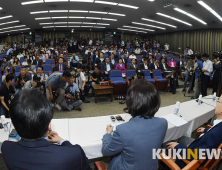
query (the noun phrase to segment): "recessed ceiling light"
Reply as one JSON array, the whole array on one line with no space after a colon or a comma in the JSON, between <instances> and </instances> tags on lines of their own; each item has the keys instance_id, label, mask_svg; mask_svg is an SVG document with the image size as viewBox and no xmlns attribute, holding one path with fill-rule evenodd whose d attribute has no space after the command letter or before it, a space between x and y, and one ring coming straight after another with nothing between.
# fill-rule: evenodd
<instances>
[{"instance_id":1,"label":"recessed ceiling light","mask_svg":"<svg viewBox=\"0 0 222 170\"><path fill-rule=\"evenodd\" d=\"M34 4L37 3L43 3L45 1L41 0L35 0L33 1L21 2L22 5Z\"/></svg>"},{"instance_id":2,"label":"recessed ceiling light","mask_svg":"<svg viewBox=\"0 0 222 170\"><path fill-rule=\"evenodd\" d=\"M47 19L51 19L51 17L43 17L41 18L35 18L35 20L40 20Z\"/></svg>"},{"instance_id":3,"label":"recessed ceiling light","mask_svg":"<svg viewBox=\"0 0 222 170\"><path fill-rule=\"evenodd\" d=\"M89 13L94 13L103 14L107 14L107 12L95 11L89 11Z\"/></svg>"},{"instance_id":4,"label":"recessed ceiling light","mask_svg":"<svg viewBox=\"0 0 222 170\"><path fill-rule=\"evenodd\" d=\"M49 12L51 13L64 12L68 12L68 10L50 10Z\"/></svg>"},{"instance_id":5,"label":"recessed ceiling light","mask_svg":"<svg viewBox=\"0 0 222 170\"><path fill-rule=\"evenodd\" d=\"M111 24L101 23L97 23L97 25L109 25Z\"/></svg>"},{"instance_id":6,"label":"recessed ceiling light","mask_svg":"<svg viewBox=\"0 0 222 170\"><path fill-rule=\"evenodd\" d=\"M8 16L0 17L0 20L3 19L14 17L11 15Z\"/></svg>"},{"instance_id":7,"label":"recessed ceiling light","mask_svg":"<svg viewBox=\"0 0 222 170\"><path fill-rule=\"evenodd\" d=\"M163 29L165 30L166 28L156 26L152 25L145 24L136 22L131 22L134 24L147 26L156 28Z\"/></svg>"},{"instance_id":8,"label":"recessed ceiling light","mask_svg":"<svg viewBox=\"0 0 222 170\"><path fill-rule=\"evenodd\" d=\"M69 18L78 19L84 19L85 17L72 16L69 16Z\"/></svg>"},{"instance_id":9,"label":"recessed ceiling light","mask_svg":"<svg viewBox=\"0 0 222 170\"><path fill-rule=\"evenodd\" d=\"M147 1L153 2L156 0L149 0Z\"/></svg>"},{"instance_id":10,"label":"recessed ceiling light","mask_svg":"<svg viewBox=\"0 0 222 170\"><path fill-rule=\"evenodd\" d=\"M77 12L84 13L88 13L88 11L82 10L69 10L69 12Z\"/></svg>"},{"instance_id":11,"label":"recessed ceiling light","mask_svg":"<svg viewBox=\"0 0 222 170\"><path fill-rule=\"evenodd\" d=\"M83 27L94 27L92 26L80 26Z\"/></svg>"},{"instance_id":12,"label":"recessed ceiling light","mask_svg":"<svg viewBox=\"0 0 222 170\"><path fill-rule=\"evenodd\" d=\"M144 20L157 23L160 24L168 26L175 28L177 28L177 26L172 25L165 23L153 20L144 18L141 19Z\"/></svg>"},{"instance_id":13,"label":"recessed ceiling light","mask_svg":"<svg viewBox=\"0 0 222 170\"><path fill-rule=\"evenodd\" d=\"M152 30L144 28L135 27L127 26L122 26L124 27L136 29L139 29L149 31L154 31L156 30Z\"/></svg>"},{"instance_id":14,"label":"recessed ceiling light","mask_svg":"<svg viewBox=\"0 0 222 170\"><path fill-rule=\"evenodd\" d=\"M107 14L112 15L123 16L127 16L125 14L113 13L108 12L110 13Z\"/></svg>"},{"instance_id":15,"label":"recessed ceiling light","mask_svg":"<svg viewBox=\"0 0 222 170\"><path fill-rule=\"evenodd\" d=\"M4 8L0 7L0 11L1 10Z\"/></svg>"},{"instance_id":16,"label":"recessed ceiling light","mask_svg":"<svg viewBox=\"0 0 222 170\"><path fill-rule=\"evenodd\" d=\"M198 18L193 15L190 14L185 11L182 10L178 8L175 8L173 9L188 16L202 23L202 24L207 25L207 23L202 20Z\"/></svg>"},{"instance_id":17,"label":"recessed ceiling light","mask_svg":"<svg viewBox=\"0 0 222 170\"><path fill-rule=\"evenodd\" d=\"M25 27L27 25L21 25L17 26L14 26L14 28L21 27Z\"/></svg>"},{"instance_id":18,"label":"recessed ceiling light","mask_svg":"<svg viewBox=\"0 0 222 170\"><path fill-rule=\"evenodd\" d=\"M93 17L86 17L86 19L96 19L101 20L101 18Z\"/></svg>"},{"instance_id":19,"label":"recessed ceiling light","mask_svg":"<svg viewBox=\"0 0 222 170\"><path fill-rule=\"evenodd\" d=\"M117 19L112 19L106 18L102 18L102 20L108 20L113 21L117 21Z\"/></svg>"},{"instance_id":20,"label":"recessed ceiling light","mask_svg":"<svg viewBox=\"0 0 222 170\"><path fill-rule=\"evenodd\" d=\"M155 14L160 15L167 18L180 22L187 25L192 26L192 24L186 22L181 20L168 15L160 13L157 13Z\"/></svg>"},{"instance_id":21,"label":"recessed ceiling light","mask_svg":"<svg viewBox=\"0 0 222 170\"><path fill-rule=\"evenodd\" d=\"M138 9L140 7L130 5L124 4L119 3L118 6L126 7L129 8Z\"/></svg>"},{"instance_id":22,"label":"recessed ceiling light","mask_svg":"<svg viewBox=\"0 0 222 170\"><path fill-rule=\"evenodd\" d=\"M22 31L21 33L23 33Z\"/></svg>"},{"instance_id":23,"label":"recessed ceiling light","mask_svg":"<svg viewBox=\"0 0 222 170\"><path fill-rule=\"evenodd\" d=\"M68 16L61 16L59 17L52 17L52 19L59 19L64 18L68 18Z\"/></svg>"},{"instance_id":24,"label":"recessed ceiling light","mask_svg":"<svg viewBox=\"0 0 222 170\"><path fill-rule=\"evenodd\" d=\"M82 24L82 22L68 22L68 24Z\"/></svg>"},{"instance_id":25,"label":"recessed ceiling light","mask_svg":"<svg viewBox=\"0 0 222 170\"><path fill-rule=\"evenodd\" d=\"M9 34L8 33L8 35L9 35Z\"/></svg>"},{"instance_id":26,"label":"recessed ceiling light","mask_svg":"<svg viewBox=\"0 0 222 170\"><path fill-rule=\"evenodd\" d=\"M96 24L96 23L84 22L82 23L85 24Z\"/></svg>"},{"instance_id":27,"label":"recessed ceiling light","mask_svg":"<svg viewBox=\"0 0 222 170\"><path fill-rule=\"evenodd\" d=\"M45 0L45 2L68 2L68 0Z\"/></svg>"},{"instance_id":28,"label":"recessed ceiling light","mask_svg":"<svg viewBox=\"0 0 222 170\"><path fill-rule=\"evenodd\" d=\"M66 26L54 26L57 27L68 27Z\"/></svg>"},{"instance_id":29,"label":"recessed ceiling light","mask_svg":"<svg viewBox=\"0 0 222 170\"><path fill-rule=\"evenodd\" d=\"M45 26L47 27L42 27L45 28L54 28L54 26Z\"/></svg>"},{"instance_id":30,"label":"recessed ceiling light","mask_svg":"<svg viewBox=\"0 0 222 170\"><path fill-rule=\"evenodd\" d=\"M220 20L222 21L222 17L215 11L209 6L205 3L203 1L199 1L197 2L209 11L214 15Z\"/></svg>"},{"instance_id":31,"label":"recessed ceiling light","mask_svg":"<svg viewBox=\"0 0 222 170\"><path fill-rule=\"evenodd\" d=\"M49 23L39 23L40 25L44 25L53 24L53 22Z\"/></svg>"},{"instance_id":32,"label":"recessed ceiling light","mask_svg":"<svg viewBox=\"0 0 222 170\"><path fill-rule=\"evenodd\" d=\"M102 28L100 29L105 28L107 27L100 27L94 26L94 28Z\"/></svg>"},{"instance_id":33,"label":"recessed ceiling light","mask_svg":"<svg viewBox=\"0 0 222 170\"><path fill-rule=\"evenodd\" d=\"M72 2L88 2L92 3L94 0L69 0Z\"/></svg>"},{"instance_id":34,"label":"recessed ceiling light","mask_svg":"<svg viewBox=\"0 0 222 170\"><path fill-rule=\"evenodd\" d=\"M110 5L117 5L119 3L105 1L95 0L95 3L105 4Z\"/></svg>"},{"instance_id":35,"label":"recessed ceiling light","mask_svg":"<svg viewBox=\"0 0 222 170\"><path fill-rule=\"evenodd\" d=\"M70 27L81 27L79 26L67 26Z\"/></svg>"},{"instance_id":36,"label":"recessed ceiling light","mask_svg":"<svg viewBox=\"0 0 222 170\"><path fill-rule=\"evenodd\" d=\"M19 22L19 20L15 20L17 21L13 21L4 23L0 23L0 25L6 25L7 24Z\"/></svg>"},{"instance_id":37,"label":"recessed ceiling light","mask_svg":"<svg viewBox=\"0 0 222 170\"><path fill-rule=\"evenodd\" d=\"M67 22L54 22L54 24L67 24Z\"/></svg>"},{"instance_id":38,"label":"recessed ceiling light","mask_svg":"<svg viewBox=\"0 0 222 170\"><path fill-rule=\"evenodd\" d=\"M35 14L44 13L48 13L48 11L37 11L35 12L30 12L30 14Z\"/></svg>"}]
</instances>

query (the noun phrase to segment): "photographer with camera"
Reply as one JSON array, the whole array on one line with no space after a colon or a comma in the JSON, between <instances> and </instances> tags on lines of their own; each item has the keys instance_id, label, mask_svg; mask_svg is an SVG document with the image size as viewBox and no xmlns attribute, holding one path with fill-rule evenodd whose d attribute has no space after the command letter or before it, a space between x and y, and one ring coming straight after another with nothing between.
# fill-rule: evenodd
<instances>
[{"instance_id":1,"label":"photographer with camera","mask_svg":"<svg viewBox=\"0 0 222 170\"><path fill-rule=\"evenodd\" d=\"M207 96L207 88L209 84L210 80L211 73L213 72L213 67L212 63L209 59L209 54L208 56L205 52L203 55L203 60L204 60L202 72L203 72L202 79L201 87L202 93L203 98L205 96Z\"/></svg>"},{"instance_id":2,"label":"photographer with camera","mask_svg":"<svg viewBox=\"0 0 222 170\"><path fill-rule=\"evenodd\" d=\"M32 60L30 59L28 59L27 64L28 62L28 67L26 67L26 71L32 74L32 75L36 74L36 68L33 64L32 66Z\"/></svg>"},{"instance_id":3,"label":"photographer with camera","mask_svg":"<svg viewBox=\"0 0 222 170\"><path fill-rule=\"evenodd\" d=\"M4 72L2 78L2 84L5 83L6 77L9 73L10 75L10 68L7 66L4 67Z\"/></svg>"},{"instance_id":4,"label":"photographer with camera","mask_svg":"<svg viewBox=\"0 0 222 170\"><path fill-rule=\"evenodd\" d=\"M84 76L85 74L86 80L90 81L89 80L89 76L88 76L90 72L90 67L87 63L87 61L88 60L84 59L82 61L82 69Z\"/></svg>"},{"instance_id":5,"label":"photographer with camera","mask_svg":"<svg viewBox=\"0 0 222 170\"><path fill-rule=\"evenodd\" d=\"M213 64L212 62L214 71L213 76L213 93L216 92L217 92L220 80L221 68L221 64L220 59L217 55L217 57L214 57L214 61Z\"/></svg>"},{"instance_id":6,"label":"photographer with camera","mask_svg":"<svg viewBox=\"0 0 222 170\"><path fill-rule=\"evenodd\" d=\"M95 67L94 70L94 72L93 72L91 77L92 81L92 85L99 84L99 83L104 81L104 76L102 72L100 71L100 67Z\"/></svg>"},{"instance_id":7,"label":"photographer with camera","mask_svg":"<svg viewBox=\"0 0 222 170\"><path fill-rule=\"evenodd\" d=\"M29 89L34 88L32 89L37 88L39 88L42 94L44 94L44 88L43 83L39 80L41 80L40 77L39 77L36 75L34 75L33 78L33 80L31 80L27 81L22 89Z\"/></svg>"},{"instance_id":8,"label":"photographer with camera","mask_svg":"<svg viewBox=\"0 0 222 170\"><path fill-rule=\"evenodd\" d=\"M82 72L80 67L78 67L75 74L74 73L75 82L78 86L80 90L81 94L81 99L84 103L88 103L91 101L87 100L89 90L89 86L90 85L86 84L86 78L83 72Z\"/></svg>"},{"instance_id":9,"label":"photographer with camera","mask_svg":"<svg viewBox=\"0 0 222 170\"><path fill-rule=\"evenodd\" d=\"M170 79L170 85L169 92L173 92L171 93L174 94L176 93L176 89L178 82L178 75L176 71L177 70L175 66L173 69L172 67L172 73L166 76L167 79Z\"/></svg>"},{"instance_id":10,"label":"photographer with camera","mask_svg":"<svg viewBox=\"0 0 222 170\"><path fill-rule=\"evenodd\" d=\"M43 73L43 66L38 66L37 69L37 76L40 77L40 82L44 83L43 84L44 87L45 85L45 83L48 78L48 75Z\"/></svg>"},{"instance_id":11,"label":"photographer with camera","mask_svg":"<svg viewBox=\"0 0 222 170\"><path fill-rule=\"evenodd\" d=\"M51 74L48 78L45 83L46 89L46 96L48 100L53 102L52 105L53 103L56 109L61 110L61 106L59 105L62 101L64 93L64 91L66 88L66 82L68 82L69 81L71 77L71 73L69 71L65 71L62 73L58 72ZM56 98L56 93L58 90L59 87L59 93L57 99Z\"/></svg>"},{"instance_id":12,"label":"photographer with camera","mask_svg":"<svg viewBox=\"0 0 222 170\"><path fill-rule=\"evenodd\" d=\"M201 55L198 55L198 53L195 57L196 62L194 66L195 77L195 81L194 86L195 87L194 96L195 99L199 97L201 90L201 84L202 72L203 64L201 60Z\"/></svg>"},{"instance_id":13,"label":"photographer with camera","mask_svg":"<svg viewBox=\"0 0 222 170\"><path fill-rule=\"evenodd\" d=\"M75 83L74 82L74 77L72 74L72 77L70 79L66 84L66 88L65 92L64 97L61 103L61 106L69 110L69 111L73 110L77 110L81 111L81 108L79 107L82 103L82 99L81 101L80 98L79 93L80 91L77 84Z\"/></svg>"},{"instance_id":14,"label":"photographer with camera","mask_svg":"<svg viewBox=\"0 0 222 170\"><path fill-rule=\"evenodd\" d=\"M14 75L12 74L7 74L6 77L6 83L3 84L0 88L0 101L1 99L0 106L0 116L3 115L5 115L6 118L9 118L9 107L11 100L11 95L14 94L14 89L12 85L13 85L14 79Z\"/></svg>"},{"instance_id":15,"label":"photographer with camera","mask_svg":"<svg viewBox=\"0 0 222 170\"><path fill-rule=\"evenodd\" d=\"M191 54L190 59L187 63L186 69L187 67L185 82L184 81L184 86L182 92L186 92L186 88L188 80L190 79L189 90L188 89L188 94L192 91L193 87L192 88L193 83L191 82L193 82L194 68L194 64L195 64L194 60L194 56L192 55Z\"/></svg>"},{"instance_id":16,"label":"photographer with camera","mask_svg":"<svg viewBox=\"0 0 222 170\"><path fill-rule=\"evenodd\" d=\"M21 90L26 82L30 80L30 77L27 75L26 74L25 67L22 67L20 70L20 74L16 77L15 88L17 89L15 93L16 94Z\"/></svg>"},{"instance_id":17,"label":"photographer with camera","mask_svg":"<svg viewBox=\"0 0 222 170\"><path fill-rule=\"evenodd\" d=\"M74 52L72 56L70 59L70 69L72 69L72 67L78 67L79 65L79 58Z\"/></svg>"}]
</instances>

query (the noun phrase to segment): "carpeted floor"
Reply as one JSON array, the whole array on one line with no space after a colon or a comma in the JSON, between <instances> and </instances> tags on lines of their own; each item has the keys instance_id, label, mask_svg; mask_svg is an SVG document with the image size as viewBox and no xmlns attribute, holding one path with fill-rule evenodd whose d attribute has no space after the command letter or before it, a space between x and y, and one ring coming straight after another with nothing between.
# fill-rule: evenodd
<instances>
[{"instance_id":1,"label":"carpeted floor","mask_svg":"<svg viewBox=\"0 0 222 170\"><path fill-rule=\"evenodd\" d=\"M110 97L108 96L101 96L97 97L97 103L95 103L95 101L93 97L89 98L90 102L91 103L84 103L81 105L82 111L69 111L71 112L65 111L67 112L55 110L53 119L68 118L74 118L91 117L109 115L121 113L123 113L123 108L127 107L124 103L122 106L119 102L121 100L115 100L112 102L110 102ZM184 96L182 92L182 88L178 88L180 89L177 89L177 93L173 95L173 94L168 92L160 91L159 92L161 99L161 107L162 107L174 104L178 101L183 102L190 100L190 98L188 97L184 97ZM0 155L0 170L7 170L6 166L5 165L1 153ZM90 160L91 163L97 160L103 159L102 160L103 164L108 164L109 160L109 158L99 158L94 160ZM212 90L213 89L208 88L208 94L211 94ZM195 132L191 135L196 138L196 133ZM222 166L220 169L222 170Z\"/></svg>"}]
</instances>

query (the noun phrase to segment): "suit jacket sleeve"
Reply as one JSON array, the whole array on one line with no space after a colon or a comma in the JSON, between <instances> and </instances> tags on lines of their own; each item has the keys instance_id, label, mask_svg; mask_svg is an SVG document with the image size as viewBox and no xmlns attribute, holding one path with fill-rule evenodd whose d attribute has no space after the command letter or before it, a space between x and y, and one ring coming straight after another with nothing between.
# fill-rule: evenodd
<instances>
[{"instance_id":1,"label":"suit jacket sleeve","mask_svg":"<svg viewBox=\"0 0 222 170\"><path fill-rule=\"evenodd\" d=\"M55 67L55 71L59 71L59 68L57 64Z\"/></svg>"},{"instance_id":2,"label":"suit jacket sleeve","mask_svg":"<svg viewBox=\"0 0 222 170\"><path fill-rule=\"evenodd\" d=\"M110 65L111 69L114 69L114 66L111 62Z\"/></svg>"},{"instance_id":3,"label":"suit jacket sleeve","mask_svg":"<svg viewBox=\"0 0 222 170\"><path fill-rule=\"evenodd\" d=\"M102 143L103 141L102 151L103 155L107 156L111 156L116 154L122 151L123 149L123 145L120 134L119 133L117 128L115 132L114 130L113 137L110 133L109 135L108 133L103 136Z\"/></svg>"},{"instance_id":4,"label":"suit jacket sleeve","mask_svg":"<svg viewBox=\"0 0 222 170\"><path fill-rule=\"evenodd\" d=\"M101 67L101 71L104 72L106 71L106 65L103 63Z\"/></svg>"},{"instance_id":5,"label":"suit jacket sleeve","mask_svg":"<svg viewBox=\"0 0 222 170\"><path fill-rule=\"evenodd\" d=\"M66 64L63 64L64 69L62 70L66 71L67 69L67 68Z\"/></svg>"}]
</instances>

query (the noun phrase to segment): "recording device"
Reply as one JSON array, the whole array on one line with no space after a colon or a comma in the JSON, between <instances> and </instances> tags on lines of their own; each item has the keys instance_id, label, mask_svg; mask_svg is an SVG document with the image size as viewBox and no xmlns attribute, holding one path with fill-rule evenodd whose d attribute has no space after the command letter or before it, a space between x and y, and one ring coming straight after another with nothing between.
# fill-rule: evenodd
<instances>
[{"instance_id":1,"label":"recording device","mask_svg":"<svg viewBox=\"0 0 222 170\"><path fill-rule=\"evenodd\" d=\"M79 100L79 97L77 92L76 91L74 92L70 90L70 87L73 87L73 84L69 84L66 89L65 92L67 94L71 94L71 96L74 96L76 100Z\"/></svg>"},{"instance_id":2,"label":"recording device","mask_svg":"<svg viewBox=\"0 0 222 170\"><path fill-rule=\"evenodd\" d=\"M114 123L115 121L116 120L114 116L110 116L111 119Z\"/></svg>"},{"instance_id":3,"label":"recording device","mask_svg":"<svg viewBox=\"0 0 222 170\"><path fill-rule=\"evenodd\" d=\"M79 76L81 75L77 72L77 68L74 68L75 73L73 74L75 78L81 77Z\"/></svg>"},{"instance_id":4,"label":"recording device","mask_svg":"<svg viewBox=\"0 0 222 170\"><path fill-rule=\"evenodd\" d=\"M52 92L53 96L52 103L55 104L55 100L57 99L58 95L59 95L57 90L53 90Z\"/></svg>"},{"instance_id":5,"label":"recording device","mask_svg":"<svg viewBox=\"0 0 222 170\"><path fill-rule=\"evenodd\" d=\"M119 114L117 117L116 115L116 120L121 121L125 121Z\"/></svg>"},{"instance_id":6,"label":"recording device","mask_svg":"<svg viewBox=\"0 0 222 170\"><path fill-rule=\"evenodd\" d=\"M102 86L108 86L109 84L109 82L107 81L103 81L105 82L100 82L98 83Z\"/></svg>"}]
</instances>

